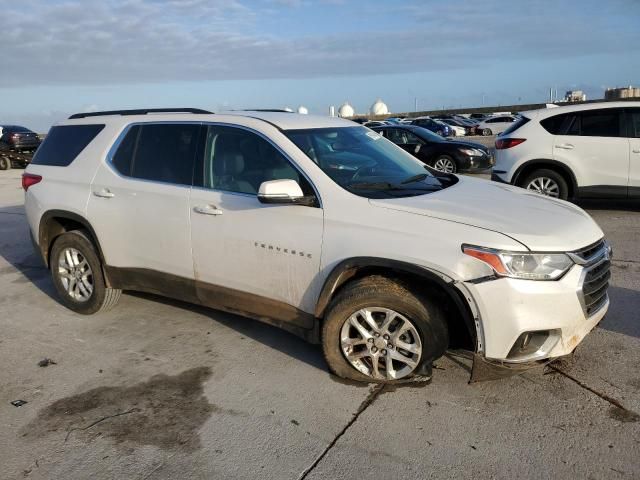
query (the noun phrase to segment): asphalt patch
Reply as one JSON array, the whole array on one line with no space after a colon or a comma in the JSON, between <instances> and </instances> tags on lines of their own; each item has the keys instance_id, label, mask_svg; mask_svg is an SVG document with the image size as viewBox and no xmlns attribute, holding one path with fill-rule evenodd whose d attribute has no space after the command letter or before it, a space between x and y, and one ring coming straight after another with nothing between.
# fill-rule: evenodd
<instances>
[{"instance_id":1,"label":"asphalt patch","mask_svg":"<svg viewBox=\"0 0 640 480\"><path fill-rule=\"evenodd\" d=\"M200 367L187 370L174 376L162 374L155 375L148 380L131 386L102 386L58 400L41 410L35 419L24 428L23 437L35 440L47 435L62 434L61 442L79 440L86 442L100 436L108 437L117 445L133 444L154 446L166 449L180 449L191 451L200 448L199 429L213 413L225 413L237 415L236 411L223 409L209 402L203 392L203 384L211 375L210 367Z\"/></svg>"}]
</instances>

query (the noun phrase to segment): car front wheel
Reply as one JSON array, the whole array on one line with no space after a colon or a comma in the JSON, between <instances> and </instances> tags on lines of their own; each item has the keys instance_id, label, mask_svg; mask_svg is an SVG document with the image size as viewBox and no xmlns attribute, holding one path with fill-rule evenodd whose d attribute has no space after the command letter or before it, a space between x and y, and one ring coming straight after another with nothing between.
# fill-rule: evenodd
<instances>
[{"instance_id":1,"label":"car front wheel","mask_svg":"<svg viewBox=\"0 0 640 480\"><path fill-rule=\"evenodd\" d=\"M491 129L487 128L483 128L485 129L482 129L482 135L485 136L491 136L492 134L492 133Z\"/></svg>"},{"instance_id":2,"label":"car front wheel","mask_svg":"<svg viewBox=\"0 0 640 480\"><path fill-rule=\"evenodd\" d=\"M2 156L0 156L0 170L7 170L11 169L12 165L11 166L11 161L9 158Z\"/></svg>"},{"instance_id":3,"label":"car front wheel","mask_svg":"<svg viewBox=\"0 0 640 480\"><path fill-rule=\"evenodd\" d=\"M326 360L331 370L340 377L364 382L391 383L417 375L429 376L432 362L444 353L448 345L448 333L441 308L427 296L413 291L401 282L377 275L355 281L344 288L330 306L323 325L323 349Z\"/></svg>"},{"instance_id":4,"label":"car front wheel","mask_svg":"<svg viewBox=\"0 0 640 480\"><path fill-rule=\"evenodd\" d=\"M457 169L455 162L450 156L446 155L441 155L434 161L433 168L440 171L447 173L456 173Z\"/></svg>"}]
</instances>

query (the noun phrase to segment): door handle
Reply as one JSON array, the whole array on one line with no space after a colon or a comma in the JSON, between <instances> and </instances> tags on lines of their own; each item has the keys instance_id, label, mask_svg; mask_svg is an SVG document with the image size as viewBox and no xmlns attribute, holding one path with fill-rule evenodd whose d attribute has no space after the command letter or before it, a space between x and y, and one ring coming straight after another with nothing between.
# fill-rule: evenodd
<instances>
[{"instance_id":1,"label":"door handle","mask_svg":"<svg viewBox=\"0 0 640 480\"><path fill-rule=\"evenodd\" d=\"M93 192L94 196L102 198L112 198L116 195L110 191L110 190L106 188L99 191L95 191Z\"/></svg>"},{"instance_id":2,"label":"door handle","mask_svg":"<svg viewBox=\"0 0 640 480\"><path fill-rule=\"evenodd\" d=\"M197 213L207 215L214 215L214 216L223 214L223 211L219 209L214 205L208 205L204 206L198 206L194 207L194 211Z\"/></svg>"},{"instance_id":3,"label":"door handle","mask_svg":"<svg viewBox=\"0 0 640 480\"><path fill-rule=\"evenodd\" d=\"M571 144L560 144L555 146L556 148L570 150L574 148L575 147Z\"/></svg>"},{"instance_id":4,"label":"door handle","mask_svg":"<svg viewBox=\"0 0 640 480\"><path fill-rule=\"evenodd\" d=\"M634 153L639 154L640 154L640 149L635 149L631 151Z\"/></svg>"}]
</instances>

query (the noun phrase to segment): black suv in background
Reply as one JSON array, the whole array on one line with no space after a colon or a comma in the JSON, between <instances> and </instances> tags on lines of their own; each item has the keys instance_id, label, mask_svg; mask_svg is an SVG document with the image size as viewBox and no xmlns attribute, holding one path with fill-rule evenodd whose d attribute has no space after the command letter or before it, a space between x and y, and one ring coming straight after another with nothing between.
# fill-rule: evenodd
<instances>
[{"instance_id":1,"label":"black suv in background","mask_svg":"<svg viewBox=\"0 0 640 480\"><path fill-rule=\"evenodd\" d=\"M448 173L454 173L464 171L481 171L493 167L494 159L488 148L481 144L472 142L445 139L420 126L410 125L390 125L392 126L372 127L371 129L382 135L408 152L430 167Z\"/></svg>"}]
</instances>

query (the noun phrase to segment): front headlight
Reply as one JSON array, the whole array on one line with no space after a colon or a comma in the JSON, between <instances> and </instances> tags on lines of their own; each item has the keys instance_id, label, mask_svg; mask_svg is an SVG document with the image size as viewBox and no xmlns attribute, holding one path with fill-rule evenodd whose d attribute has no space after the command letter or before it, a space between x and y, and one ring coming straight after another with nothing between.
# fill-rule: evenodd
<instances>
[{"instance_id":1,"label":"front headlight","mask_svg":"<svg viewBox=\"0 0 640 480\"><path fill-rule=\"evenodd\" d=\"M471 156L483 156L484 154L481 150L470 148L460 148L460 151L465 154Z\"/></svg>"},{"instance_id":2,"label":"front headlight","mask_svg":"<svg viewBox=\"0 0 640 480\"><path fill-rule=\"evenodd\" d=\"M462 245L463 253L486 263L494 270L497 275L514 278L532 280L556 280L566 273L574 263L568 255L561 253L530 253L508 252L467 245Z\"/></svg>"}]
</instances>

